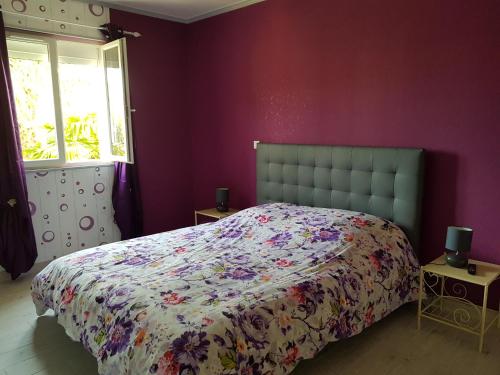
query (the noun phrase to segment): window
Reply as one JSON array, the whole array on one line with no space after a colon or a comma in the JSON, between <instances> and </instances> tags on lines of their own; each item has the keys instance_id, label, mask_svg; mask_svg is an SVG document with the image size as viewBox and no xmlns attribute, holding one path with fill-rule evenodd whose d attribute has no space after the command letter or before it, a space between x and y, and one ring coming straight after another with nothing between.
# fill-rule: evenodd
<instances>
[{"instance_id":1,"label":"window","mask_svg":"<svg viewBox=\"0 0 500 375\"><path fill-rule=\"evenodd\" d=\"M11 74L24 161L27 168L37 168L67 166L91 163L111 162L115 160L133 162L128 83L126 60L126 41L122 39L103 45L13 33L8 35L7 42Z\"/></svg>"}]
</instances>

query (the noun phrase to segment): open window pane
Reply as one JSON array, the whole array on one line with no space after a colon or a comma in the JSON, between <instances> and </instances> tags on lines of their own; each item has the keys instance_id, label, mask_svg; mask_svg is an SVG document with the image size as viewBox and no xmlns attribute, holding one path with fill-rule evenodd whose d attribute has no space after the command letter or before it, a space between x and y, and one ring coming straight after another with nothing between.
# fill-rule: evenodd
<instances>
[{"instance_id":1,"label":"open window pane","mask_svg":"<svg viewBox=\"0 0 500 375\"><path fill-rule=\"evenodd\" d=\"M51 70L48 45L42 41L8 39L7 44L9 56L9 62L14 93L23 155L24 161L35 161L59 159L59 155L57 138Z\"/></svg>"},{"instance_id":2,"label":"open window pane","mask_svg":"<svg viewBox=\"0 0 500 375\"><path fill-rule=\"evenodd\" d=\"M29 168L64 167L74 163L122 161L133 162L126 54L126 43L124 38L104 45L85 41L67 40L59 40L53 37L9 32L7 40L10 65L24 161Z\"/></svg>"},{"instance_id":3,"label":"open window pane","mask_svg":"<svg viewBox=\"0 0 500 375\"><path fill-rule=\"evenodd\" d=\"M109 152L106 147L108 136L108 125L106 115L106 100L103 71L99 64L100 50L98 46L90 44L62 41L57 41L58 57L58 71L64 134L66 161L71 162L82 162L109 159Z\"/></svg>"},{"instance_id":4,"label":"open window pane","mask_svg":"<svg viewBox=\"0 0 500 375\"><path fill-rule=\"evenodd\" d=\"M125 161L131 161L132 157L129 145L130 130L129 121L128 94L126 64L125 57L126 51L124 38L116 41L109 43L103 47L103 61L105 73L106 87L108 102L108 112L110 128L110 134L111 154L114 159Z\"/></svg>"}]
</instances>

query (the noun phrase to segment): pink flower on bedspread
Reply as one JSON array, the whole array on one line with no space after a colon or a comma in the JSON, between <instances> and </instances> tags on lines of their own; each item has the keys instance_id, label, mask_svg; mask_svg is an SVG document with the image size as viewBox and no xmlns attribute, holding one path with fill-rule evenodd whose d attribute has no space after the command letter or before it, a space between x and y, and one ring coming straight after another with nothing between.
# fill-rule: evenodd
<instances>
[{"instance_id":1,"label":"pink flower on bedspread","mask_svg":"<svg viewBox=\"0 0 500 375\"><path fill-rule=\"evenodd\" d=\"M357 216L352 219L352 223L357 227L364 227L370 224L371 224L369 220L364 219L358 216Z\"/></svg>"},{"instance_id":2,"label":"pink flower on bedspread","mask_svg":"<svg viewBox=\"0 0 500 375\"><path fill-rule=\"evenodd\" d=\"M261 223L266 223L270 222L271 218L270 216L263 215L259 215L257 218L257 220Z\"/></svg>"},{"instance_id":3,"label":"pink flower on bedspread","mask_svg":"<svg viewBox=\"0 0 500 375\"><path fill-rule=\"evenodd\" d=\"M66 305L72 302L72 301L75 296L75 287L66 287L62 295L62 299L61 302Z\"/></svg>"},{"instance_id":4,"label":"pink flower on bedspread","mask_svg":"<svg viewBox=\"0 0 500 375\"><path fill-rule=\"evenodd\" d=\"M286 355L286 356L282 361L283 365L289 366L296 362L299 355L299 350L295 344L291 345L290 344L287 350Z\"/></svg>"},{"instance_id":5,"label":"pink flower on bedspread","mask_svg":"<svg viewBox=\"0 0 500 375\"><path fill-rule=\"evenodd\" d=\"M202 320L202 324L205 326L209 326L213 324L214 322L214 320L207 317L204 317Z\"/></svg>"},{"instance_id":6,"label":"pink flower on bedspread","mask_svg":"<svg viewBox=\"0 0 500 375\"><path fill-rule=\"evenodd\" d=\"M366 326L369 326L373 324L374 322L373 305L370 305L370 306L366 312L365 315L364 319Z\"/></svg>"},{"instance_id":7,"label":"pink flower on bedspread","mask_svg":"<svg viewBox=\"0 0 500 375\"><path fill-rule=\"evenodd\" d=\"M292 261L285 259L278 259L275 263L277 266L282 267L289 267L293 265L293 261Z\"/></svg>"},{"instance_id":8,"label":"pink flower on bedspread","mask_svg":"<svg viewBox=\"0 0 500 375\"><path fill-rule=\"evenodd\" d=\"M163 297L163 301L165 304L172 305L177 305L182 303L187 299L184 297L179 295L178 293L173 292L167 293L161 293Z\"/></svg>"},{"instance_id":9,"label":"pink flower on bedspread","mask_svg":"<svg viewBox=\"0 0 500 375\"><path fill-rule=\"evenodd\" d=\"M287 293L292 299L296 301L300 304L303 304L305 301L305 295L302 288L299 286L291 286L293 287L288 288Z\"/></svg>"},{"instance_id":10,"label":"pink flower on bedspread","mask_svg":"<svg viewBox=\"0 0 500 375\"><path fill-rule=\"evenodd\" d=\"M155 369L155 373L159 375L178 375L180 372L180 365L175 359L174 355L171 351L167 351L161 358L157 365Z\"/></svg>"},{"instance_id":11,"label":"pink flower on bedspread","mask_svg":"<svg viewBox=\"0 0 500 375\"><path fill-rule=\"evenodd\" d=\"M380 271L381 269L381 264L379 260L376 256L372 255L369 256L370 261L377 271Z\"/></svg>"}]
</instances>

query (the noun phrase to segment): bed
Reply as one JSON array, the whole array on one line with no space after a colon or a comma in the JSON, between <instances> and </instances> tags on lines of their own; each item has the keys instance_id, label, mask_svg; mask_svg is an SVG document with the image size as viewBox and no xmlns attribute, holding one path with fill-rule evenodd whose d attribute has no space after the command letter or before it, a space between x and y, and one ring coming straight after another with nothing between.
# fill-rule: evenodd
<instances>
[{"instance_id":1,"label":"bed","mask_svg":"<svg viewBox=\"0 0 500 375\"><path fill-rule=\"evenodd\" d=\"M322 146L260 144L257 151L257 205L217 222L106 245L68 255L52 262L33 279L32 296L39 316L51 308L70 337L79 342L98 360L99 374L289 374L300 360L311 358L328 343L353 336L417 297L418 263L417 257L423 161L423 151L418 149L392 149Z\"/></svg>"}]
</instances>

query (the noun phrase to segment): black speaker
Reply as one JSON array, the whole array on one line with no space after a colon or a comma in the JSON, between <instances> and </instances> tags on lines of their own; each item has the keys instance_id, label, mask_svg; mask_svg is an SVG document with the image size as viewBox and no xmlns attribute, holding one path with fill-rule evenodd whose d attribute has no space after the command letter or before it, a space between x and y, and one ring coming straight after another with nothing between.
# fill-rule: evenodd
<instances>
[{"instance_id":1,"label":"black speaker","mask_svg":"<svg viewBox=\"0 0 500 375\"><path fill-rule=\"evenodd\" d=\"M477 269L477 268L476 264L470 263L469 263L467 267L468 271L468 273L472 275L476 275Z\"/></svg>"},{"instance_id":2,"label":"black speaker","mask_svg":"<svg viewBox=\"0 0 500 375\"><path fill-rule=\"evenodd\" d=\"M216 207L217 211L222 212L227 212L229 208L229 189L227 188L216 188Z\"/></svg>"}]
</instances>

